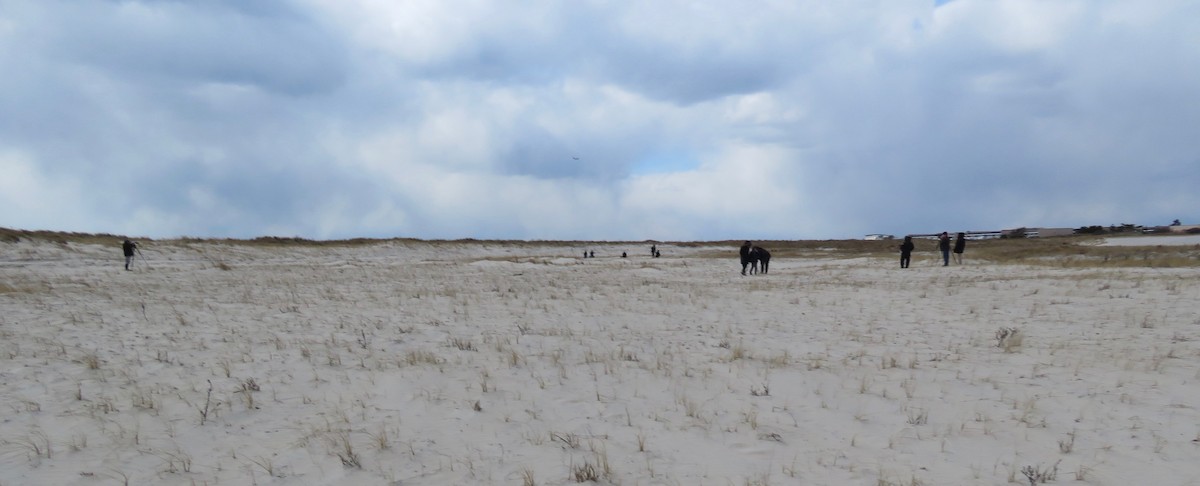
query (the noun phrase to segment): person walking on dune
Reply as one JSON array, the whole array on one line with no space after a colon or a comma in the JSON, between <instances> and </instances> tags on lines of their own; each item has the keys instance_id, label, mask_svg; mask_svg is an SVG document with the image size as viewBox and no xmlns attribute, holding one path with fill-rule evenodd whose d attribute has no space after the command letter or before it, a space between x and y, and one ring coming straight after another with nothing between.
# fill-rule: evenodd
<instances>
[{"instance_id":1,"label":"person walking on dune","mask_svg":"<svg viewBox=\"0 0 1200 486\"><path fill-rule=\"evenodd\" d=\"M963 264L963 255L965 248L966 241L965 240L965 234L962 232L958 232L954 243L953 252L954 259L956 264L961 265Z\"/></svg>"},{"instance_id":2,"label":"person walking on dune","mask_svg":"<svg viewBox=\"0 0 1200 486\"><path fill-rule=\"evenodd\" d=\"M127 239L122 244L123 253L125 257L125 270L132 270L130 268L134 258L135 252L137 248L137 244Z\"/></svg>"},{"instance_id":3,"label":"person walking on dune","mask_svg":"<svg viewBox=\"0 0 1200 486\"><path fill-rule=\"evenodd\" d=\"M949 265L951 245L950 238L945 230L939 237L939 249L942 253L943 259L943 266L947 266Z\"/></svg>"},{"instance_id":4,"label":"person walking on dune","mask_svg":"<svg viewBox=\"0 0 1200 486\"><path fill-rule=\"evenodd\" d=\"M905 236L903 242L899 247L900 251L900 262L901 268L909 268L912 252L915 247L911 236Z\"/></svg>"}]
</instances>

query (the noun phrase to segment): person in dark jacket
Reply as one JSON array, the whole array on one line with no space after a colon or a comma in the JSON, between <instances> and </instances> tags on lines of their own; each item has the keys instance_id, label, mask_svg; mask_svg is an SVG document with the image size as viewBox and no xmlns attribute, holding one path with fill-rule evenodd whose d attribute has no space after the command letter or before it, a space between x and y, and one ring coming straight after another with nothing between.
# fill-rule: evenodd
<instances>
[{"instance_id":1,"label":"person in dark jacket","mask_svg":"<svg viewBox=\"0 0 1200 486\"><path fill-rule=\"evenodd\" d=\"M943 266L948 266L950 258L951 243L950 238L947 232L943 232L939 237L939 249L942 253L944 263Z\"/></svg>"},{"instance_id":2,"label":"person in dark jacket","mask_svg":"<svg viewBox=\"0 0 1200 486\"><path fill-rule=\"evenodd\" d=\"M771 256L770 252L763 248L755 246L751 249L749 255L751 270L751 274L756 273L756 267L761 270L761 273L766 274L768 271L769 263Z\"/></svg>"},{"instance_id":3,"label":"person in dark jacket","mask_svg":"<svg viewBox=\"0 0 1200 486\"><path fill-rule=\"evenodd\" d=\"M955 241L953 249L954 259L956 264L961 265L963 262L963 255L965 248L966 241L965 240L965 234L962 232L958 232Z\"/></svg>"},{"instance_id":4,"label":"person in dark jacket","mask_svg":"<svg viewBox=\"0 0 1200 486\"><path fill-rule=\"evenodd\" d=\"M742 275L746 275L747 267L751 262L751 258L752 242L746 241L741 247L739 251L740 257L740 261L742 268Z\"/></svg>"},{"instance_id":5,"label":"person in dark jacket","mask_svg":"<svg viewBox=\"0 0 1200 486\"><path fill-rule=\"evenodd\" d=\"M125 270L131 270L130 265L131 267L135 253L136 248L137 250L137 244L127 239L122 244L123 253L125 257Z\"/></svg>"},{"instance_id":6,"label":"person in dark jacket","mask_svg":"<svg viewBox=\"0 0 1200 486\"><path fill-rule=\"evenodd\" d=\"M900 262L901 268L909 268L911 258L911 254L915 247L911 236L905 236L903 242L899 247L900 251Z\"/></svg>"}]
</instances>

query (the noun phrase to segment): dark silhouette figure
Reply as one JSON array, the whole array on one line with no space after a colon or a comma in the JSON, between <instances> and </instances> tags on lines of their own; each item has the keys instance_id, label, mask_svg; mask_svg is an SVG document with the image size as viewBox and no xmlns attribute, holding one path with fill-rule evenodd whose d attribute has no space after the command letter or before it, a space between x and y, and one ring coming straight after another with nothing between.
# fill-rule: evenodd
<instances>
[{"instance_id":1,"label":"dark silhouette figure","mask_svg":"<svg viewBox=\"0 0 1200 486\"><path fill-rule=\"evenodd\" d=\"M627 258L627 254L626 252L622 252L621 257L623 258Z\"/></svg>"},{"instance_id":2,"label":"dark silhouette figure","mask_svg":"<svg viewBox=\"0 0 1200 486\"><path fill-rule=\"evenodd\" d=\"M747 241L739 248L740 261L742 268L741 274L746 276L747 272L747 268L751 261L750 255L753 247L751 241Z\"/></svg>"},{"instance_id":3,"label":"dark silhouette figure","mask_svg":"<svg viewBox=\"0 0 1200 486\"><path fill-rule=\"evenodd\" d=\"M658 253L657 248L656 250L656 245L652 245L650 251L651 249L651 256L653 257L657 257Z\"/></svg>"},{"instance_id":4,"label":"dark silhouette figure","mask_svg":"<svg viewBox=\"0 0 1200 486\"><path fill-rule=\"evenodd\" d=\"M756 246L751 249L750 256L751 262L751 274L757 273L760 268L762 274L768 273L769 262L771 257L770 251Z\"/></svg>"},{"instance_id":5,"label":"dark silhouette figure","mask_svg":"<svg viewBox=\"0 0 1200 486\"><path fill-rule=\"evenodd\" d=\"M131 270L130 267L133 261L136 249L137 249L137 244L127 239L122 244L123 253L125 257L125 270Z\"/></svg>"},{"instance_id":6,"label":"dark silhouette figure","mask_svg":"<svg viewBox=\"0 0 1200 486\"><path fill-rule=\"evenodd\" d=\"M661 257L661 251L659 250L655 250L654 254L654 258L658 258Z\"/></svg>"},{"instance_id":7,"label":"dark silhouette figure","mask_svg":"<svg viewBox=\"0 0 1200 486\"><path fill-rule=\"evenodd\" d=\"M947 266L949 265L951 245L950 238L947 232L943 232L939 237L939 244L938 242L939 249L942 253L944 265L942 266Z\"/></svg>"},{"instance_id":8,"label":"dark silhouette figure","mask_svg":"<svg viewBox=\"0 0 1200 486\"><path fill-rule=\"evenodd\" d=\"M588 256L590 257L588 258L595 258L594 251L590 251Z\"/></svg>"},{"instance_id":9,"label":"dark silhouette figure","mask_svg":"<svg viewBox=\"0 0 1200 486\"><path fill-rule=\"evenodd\" d=\"M954 243L953 252L955 263L959 265L963 264L963 255L966 242L964 232L958 232Z\"/></svg>"},{"instance_id":10,"label":"dark silhouette figure","mask_svg":"<svg viewBox=\"0 0 1200 486\"><path fill-rule=\"evenodd\" d=\"M909 268L911 258L911 254L915 247L911 236L905 236L903 242L899 247L901 255L900 256L900 262L901 268Z\"/></svg>"},{"instance_id":11,"label":"dark silhouette figure","mask_svg":"<svg viewBox=\"0 0 1200 486\"><path fill-rule=\"evenodd\" d=\"M746 275L748 267L751 275L759 272L760 264L762 273L767 273L771 256L768 251L760 247L754 246L751 241L746 241L739 250L740 261L742 265L742 275Z\"/></svg>"}]
</instances>

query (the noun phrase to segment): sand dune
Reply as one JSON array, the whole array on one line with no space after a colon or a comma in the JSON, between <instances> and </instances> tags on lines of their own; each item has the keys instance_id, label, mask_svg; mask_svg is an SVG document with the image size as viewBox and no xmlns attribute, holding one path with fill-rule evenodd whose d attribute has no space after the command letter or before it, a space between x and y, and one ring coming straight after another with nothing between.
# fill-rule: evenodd
<instances>
[{"instance_id":1,"label":"sand dune","mask_svg":"<svg viewBox=\"0 0 1200 486\"><path fill-rule=\"evenodd\" d=\"M905 271L888 258L775 257L769 276L739 276L735 248L660 245L664 258L650 259L639 246L590 243L598 258L579 259L584 246L394 241L345 246L255 245L198 241L151 242L133 272L124 272L118 246L22 240L0 246L0 484L572 484L593 478L602 484L1002 485L1041 482L1108 485L1200 483L1200 385L1200 283L1194 269L1023 266L982 261L946 268L924 253Z\"/></svg>"}]
</instances>

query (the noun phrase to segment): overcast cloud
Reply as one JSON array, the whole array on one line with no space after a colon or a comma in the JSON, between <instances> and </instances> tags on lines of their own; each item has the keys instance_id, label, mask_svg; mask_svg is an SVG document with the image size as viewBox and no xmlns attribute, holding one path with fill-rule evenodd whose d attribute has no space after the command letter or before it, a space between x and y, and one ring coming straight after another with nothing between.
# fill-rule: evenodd
<instances>
[{"instance_id":1,"label":"overcast cloud","mask_svg":"<svg viewBox=\"0 0 1200 486\"><path fill-rule=\"evenodd\" d=\"M1200 4L1192 0L986 0L542 2L323 0L220 1L0 0L0 226L150 236L249 237L260 236L664 240L857 238L869 232L895 234L1047 226L1200 223Z\"/></svg>"}]
</instances>

